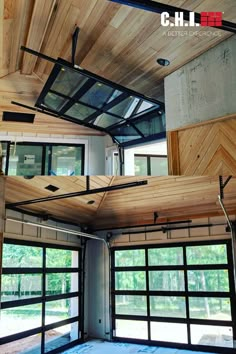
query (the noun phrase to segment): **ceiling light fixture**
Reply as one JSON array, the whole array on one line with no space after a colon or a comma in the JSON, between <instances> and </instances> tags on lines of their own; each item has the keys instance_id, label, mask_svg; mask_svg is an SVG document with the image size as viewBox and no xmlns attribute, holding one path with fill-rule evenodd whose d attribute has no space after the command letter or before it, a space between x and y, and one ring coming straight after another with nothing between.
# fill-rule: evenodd
<instances>
[{"instance_id":1,"label":"ceiling light fixture","mask_svg":"<svg viewBox=\"0 0 236 354\"><path fill-rule=\"evenodd\" d=\"M93 200L91 200L86 203L90 205L91 205L95 203L95 201Z\"/></svg>"},{"instance_id":2,"label":"ceiling light fixture","mask_svg":"<svg viewBox=\"0 0 236 354\"><path fill-rule=\"evenodd\" d=\"M169 66L170 65L170 61L167 59L162 58L158 58L157 61L158 64L162 66Z\"/></svg>"}]
</instances>

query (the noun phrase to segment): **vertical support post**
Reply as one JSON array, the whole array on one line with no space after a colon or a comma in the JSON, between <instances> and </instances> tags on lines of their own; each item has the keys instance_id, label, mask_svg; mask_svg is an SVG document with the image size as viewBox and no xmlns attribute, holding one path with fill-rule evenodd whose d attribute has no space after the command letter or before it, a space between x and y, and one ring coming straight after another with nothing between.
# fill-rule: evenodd
<instances>
[{"instance_id":1,"label":"vertical support post","mask_svg":"<svg viewBox=\"0 0 236 354\"><path fill-rule=\"evenodd\" d=\"M220 195L218 195L219 202L227 221L230 229L231 235L232 253L233 272L234 280L234 294L236 294L236 222L234 221L235 222L230 221L229 217L226 210ZM233 330L233 341L235 341L236 343L236 328L234 323Z\"/></svg>"},{"instance_id":2,"label":"vertical support post","mask_svg":"<svg viewBox=\"0 0 236 354\"><path fill-rule=\"evenodd\" d=\"M4 222L5 207L4 203L5 199L4 197L5 195L5 178L0 176L0 291L1 289L1 283L2 265L2 259L3 241Z\"/></svg>"},{"instance_id":3,"label":"vertical support post","mask_svg":"<svg viewBox=\"0 0 236 354\"><path fill-rule=\"evenodd\" d=\"M120 176L122 176L124 172L124 150L119 144L118 149L119 162L120 170Z\"/></svg>"},{"instance_id":4,"label":"vertical support post","mask_svg":"<svg viewBox=\"0 0 236 354\"><path fill-rule=\"evenodd\" d=\"M233 264L234 281L235 291L235 297L236 295L236 221L232 221L234 222L231 222L231 231L232 241L231 239L232 244L232 248ZM234 345L236 344L236 322L233 327L233 340L235 344Z\"/></svg>"},{"instance_id":5,"label":"vertical support post","mask_svg":"<svg viewBox=\"0 0 236 354\"><path fill-rule=\"evenodd\" d=\"M86 190L89 191L90 189L90 176L86 175Z\"/></svg>"},{"instance_id":6,"label":"vertical support post","mask_svg":"<svg viewBox=\"0 0 236 354\"><path fill-rule=\"evenodd\" d=\"M79 27L76 27L74 32L72 36L72 63L73 67L75 64L75 60L76 50L78 39L79 31L80 31Z\"/></svg>"}]
</instances>

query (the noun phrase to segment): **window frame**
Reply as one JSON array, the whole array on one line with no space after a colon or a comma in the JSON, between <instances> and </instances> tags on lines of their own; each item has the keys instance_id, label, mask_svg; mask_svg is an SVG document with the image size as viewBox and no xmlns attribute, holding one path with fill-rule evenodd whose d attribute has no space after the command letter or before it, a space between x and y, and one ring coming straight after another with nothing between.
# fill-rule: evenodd
<instances>
[{"instance_id":1,"label":"window frame","mask_svg":"<svg viewBox=\"0 0 236 354\"><path fill-rule=\"evenodd\" d=\"M146 245L114 246L111 250L111 306L112 310L111 317L111 323L112 339L119 341L124 341L143 344L163 346L178 348L182 348L194 350L218 351L224 353L234 353L235 348L227 348L208 345L192 344L191 339L190 324L196 324L231 327L233 330L233 339L236 335L236 301L233 266L232 249L231 240L213 240L211 241L197 241L178 243L150 244ZM229 280L229 292L203 292L189 291L187 273L191 269L197 269L201 270L208 269L227 269ZM230 299L231 321L206 319L200 319L190 318L189 297L208 297L206 296L222 298L226 297ZM212 245L225 244L226 248L228 264L211 264L187 265L187 255L186 250L188 246L197 246ZM149 270L184 270L185 287L184 291L151 291L149 288ZM151 316L150 299L152 295L161 296L181 296L185 297L186 311L186 318L172 317L164 317ZM187 344L163 341L151 340L151 322L155 322L182 323L187 324ZM127 315L120 315L115 313L116 306L115 299L115 295L141 295L146 296L147 308L147 316ZM183 247L183 265L171 266L173 265L163 266L148 266L148 250L155 248L172 248L174 247ZM115 325L116 319L133 320L138 320L147 322L148 330L148 339L146 340L116 337L115 332ZM120 271L140 271L142 270L146 272L146 290L142 291L132 290L115 290L115 272ZM119 267L115 267L115 251L130 250L133 249L145 249L145 266Z\"/></svg>"},{"instance_id":2,"label":"window frame","mask_svg":"<svg viewBox=\"0 0 236 354\"><path fill-rule=\"evenodd\" d=\"M41 175L43 175L50 176L49 171L50 167L52 163L52 151L53 147L59 146L76 147L74 148L80 147L81 149L81 176L85 175L84 174L85 168L85 144L78 144L58 143L36 142L22 141L21 142L17 142L16 146L37 146L42 147L42 151L41 170ZM10 148L10 146L14 146L15 143L12 141L4 141L4 140L0 142L6 144L6 162L4 174L7 176L9 171ZM50 154L49 153L48 166L48 171L46 171L46 149L49 148Z\"/></svg>"},{"instance_id":3,"label":"window frame","mask_svg":"<svg viewBox=\"0 0 236 354\"><path fill-rule=\"evenodd\" d=\"M157 154L159 155L151 154L134 154L134 164L135 162L135 158L138 157L146 157L147 169L147 174L148 176L152 176L152 169L151 162L151 158L160 158L167 159L167 155L163 155Z\"/></svg>"},{"instance_id":4,"label":"window frame","mask_svg":"<svg viewBox=\"0 0 236 354\"><path fill-rule=\"evenodd\" d=\"M84 314L83 307L83 274L82 267L83 269L82 251L81 247L38 242L14 239L8 238L4 238L4 244L22 245L30 247L38 247L42 248L42 260L43 262L42 267L26 267L22 268L6 267L2 267L2 275L9 274L42 274L42 296L34 297L25 299L5 301L1 303L1 310L10 309L26 305L37 304L42 304L41 326L28 330L6 336L0 338L0 344L5 344L37 334L41 334L41 354L48 353L59 353L63 350L70 348L82 342L84 338L84 322L83 318ZM78 315L73 317L58 321L53 323L45 324L46 312L46 303L49 301L60 300L73 298L77 296L78 302ZM53 273L64 273L62 272L72 273L78 273L78 279L77 279L79 286L78 291L54 295L46 295L46 275ZM50 351L44 351L45 347L45 333L49 330L74 322L78 322L78 338L63 346ZM60 267L54 268L50 267L46 267L46 250L49 248L56 249L69 250L78 252L78 267Z\"/></svg>"}]
</instances>

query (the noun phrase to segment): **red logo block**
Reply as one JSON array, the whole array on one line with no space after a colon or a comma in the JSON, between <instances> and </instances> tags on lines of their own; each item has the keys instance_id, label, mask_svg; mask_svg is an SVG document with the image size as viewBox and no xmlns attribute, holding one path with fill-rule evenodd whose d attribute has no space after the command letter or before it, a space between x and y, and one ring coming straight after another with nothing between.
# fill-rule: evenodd
<instances>
[{"instance_id":1,"label":"red logo block","mask_svg":"<svg viewBox=\"0 0 236 354\"><path fill-rule=\"evenodd\" d=\"M223 20L222 16L222 12L201 12L201 26L220 26L218 27L222 26L222 20Z\"/></svg>"}]
</instances>

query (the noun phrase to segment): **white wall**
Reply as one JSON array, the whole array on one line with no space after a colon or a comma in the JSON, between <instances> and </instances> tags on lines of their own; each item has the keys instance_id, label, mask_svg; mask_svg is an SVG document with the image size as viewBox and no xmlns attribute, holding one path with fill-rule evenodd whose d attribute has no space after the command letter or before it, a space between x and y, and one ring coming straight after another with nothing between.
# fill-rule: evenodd
<instances>
[{"instance_id":1,"label":"white wall","mask_svg":"<svg viewBox=\"0 0 236 354\"><path fill-rule=\"evenodd\" d=\"M81 144L85 144L85 168L84 175L105 175L105 136L83 136L79 137L75 135L42 134L30 133L24 133L0 132L0 141L4 141L23 142L41 142L52 143Z\"/></svg>"},{"instance_id":2,"label":"white wall","mask_svg":"<svg viewBox=\"0 0 236 354\"><path fill-rule=\"evenodd\" d=\"M25 224L18 223L6 220L4 227L4 232L3 236L9 238L49 243L54 244L69 245L78 247L80 244L80 239L76 235L72 235L67 233L42 228ZM7 209L6 210L6 217L12 218L20 220L35 222L38 223L42 221L39 218ZM58 227L79 231L81 230L74 225L70 225L49 220L41 223L49 226Z\"/></svg>"},{"instance_id":3,"label":"white wall","mask_svg":"<svg viewBox=\"0 0 236 354\"><path fill-rule=\"evenodd\" d=\"M125 149L124 153L125 157L124 169L125 175L135 175L135 165L134 160L135 162L134 155L136 154L140 154L161 155L167 155L167 144L166 140L165 140L157 142L153 141L153 143L149 143L138 146L132 147Z\"/></svg>"},{"instance_id":4,"label":"white wall","mask_svg":"<svg viewBox=\"0 0 236 354\"><path fill-rule=\"evenodd\" d=\"M167 131L175 129L199 122L205 121L235 113L236 107L236 34L190 62L165 78L165 91L166 121Z\"/></svg>"},{"instance_id":5,"label":"white wall","mask_svg":"<svg viewBox=\"0 0 236 354\"><path fill-rule=\"evenodd\" d=\"M137 154L163 155L167 155L167 142L165 138L164 140L156 142L154 141L150 143L143 144L139 146L135 146L124 149L124 176L135 176L135 162L134 155ZM118 153L118 149L116 145L112 142L111 138L107 136L105 141L106 151L106 175L119 175L120 169L119 171L119 166L116 166L116 170L114 170L114 164L113 157L115 152Z\"/></svg>"}]
</instances>

